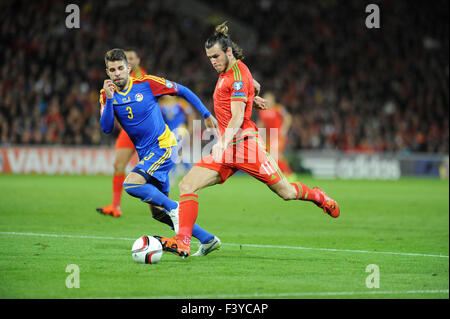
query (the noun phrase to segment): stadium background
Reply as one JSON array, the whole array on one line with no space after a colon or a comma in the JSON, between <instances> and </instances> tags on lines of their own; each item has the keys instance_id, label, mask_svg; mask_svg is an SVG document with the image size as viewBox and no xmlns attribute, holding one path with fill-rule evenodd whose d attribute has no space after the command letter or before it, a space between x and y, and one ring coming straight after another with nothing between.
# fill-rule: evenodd
<instances>
[{"instance_id":1,"label":"stadium background","mask_svg":"<svg viewBox=\"0 0 450 319\"><path fill-rule=\"evenodd\" d=\"M278 99L295 115L289 141L289 149L335 149L344 150L448 153L448 83L449 72L448 55L448 1L408 3L404 1L379 1L382 11L380 29L366 29L365 24L365 2L347 0L344 5L338 1L311 1L299 2L262 0L253 2L227 1L214 5L207 1L197 1L209 10L199 19L185 1L177 11L171 1L110 1L106 2L80 1L81 29L65 28L65 1L2 1L2 26L0 34L2 46L0 56L3 62L0 80L0 101L1 144L103 145L112 143L113 138L102 134L98 122L98 92L105 77L103 59L104 52L113 47L136 47L142 59L142 66L150 73L178 81L193 89L210 108L216 75L204 55L203 41L212 31L212 25L230 18L230 31L236 42L244 48L247 63L265 90L275 90Z\"/></svg>"},{"instance_id":2,"label":"stadium background","mask_svg":"<svg viewBox=\"0 0 450 319\"><path fill-rule=\"evenodd\" d=\"M29 173L70 174L112 173L113 146L117 133L104 135L99 126L98 93L105 77L103 55L112 47L134 47L138 49L142 66L148 73L168 78L188 86L210 107L217 75L205 57L203 43L216 24L228 19L232 38L245 50L246 62L264 90L272 90L294 116L287 149L294 168L302 170L306 155L329 158L328 154L342 158L363 155L362 159L411 158L403 168L413 176L448 177L449 36L448 1L291 1L283 0L235 1L120 1L72 1L80 6L81 26L78 30L65 27L67 1L0 1L0 59L0 170L19 173L0 175L0 193L2 298L114 297L119 283L127 297L139 297L148 274L132 265L128 254L121 256L137 233L159 226L155 222L142 223L142 218L149 215L134 198L124 198L127 216L117 224L99 220L93 209L99 202L110 199L110 178L21 175ZM216 207L211 214L201 213L201 221L221 234L229 244L220 257L210 259L204 264L191 260L190 274L197 271L207 284L218 268L224 272L231 287L214 287L217 292L206 292L185 278L174 276L198 296L228 296L259 297L252 292L281 291L278 297L324 296L310 291L338 291L359 288L356 284L347 285L347 279L361 277L360 270L375 259L361 254L358 259L349 258L353 251L379 251L385 278L393 278L397 286L384 285L393 291L392 298L425 296L448 297L448 181L400 179L397 184L368 180L353 182L323 180L319 182L345 202L345 217L332 226L302 207L300 237L290 214L297 214L297 205L288 205L283 210L289 221L269 213L279 210L279 204L261 197L262 189L246 180L236 179L235 184L224 184L220 194L206 189L202 209ZM78 293L59 286L61 278L53 278L77 254L83 259L78 262L104 281ZM298 254L257 252L244 244L273 245L274 236L296 246L342 248L342 260L325 251L303 250ZM50 161L45 169L36 164L52 151L83 157L84 152L102 154L91 162L86 160L74 168L70 161L62 161L60 170ZM367 29L365 7L369 3L379 4L381 12L381 29ZM242 201L257 203L244 208L226 207L222 200L236 195L234 187L246 194ZM146 294L181 297L165 283L159 289L155 284ZM279 273L289 274L300 267L309 276L298 285L295 276L279 279ZM49 234L33 240L32 248L16 240L17 236L32 236L36 233ZM16 259L26 259L41 273L32 276ZM329 268L353 270L352 277L346 273L329 275ZM433 257L416 264L416 251ZM99 242L101 237L116 236L117 244ZM160 265L180 266L169 255ZM137 272L143 277L139 282L126 276ZM406 256L392 257L391 251L405 251ZM306 282L305 295L294 292ZM414 289L437 289L425 295ZM105 277L104 268L118 276ZM395 288L414 293L395 294ZM254 227L255 212L261 216ZM239 232L234 229L236 219L240 224ZM306 183L317 182L305 175ZM91 239L89 247L79 243ZM254 229L264 229L264 237ZM362 199L371 204L369 211ZM83 279L84 288L91 283Z\"/></svg>"}]
</instances>

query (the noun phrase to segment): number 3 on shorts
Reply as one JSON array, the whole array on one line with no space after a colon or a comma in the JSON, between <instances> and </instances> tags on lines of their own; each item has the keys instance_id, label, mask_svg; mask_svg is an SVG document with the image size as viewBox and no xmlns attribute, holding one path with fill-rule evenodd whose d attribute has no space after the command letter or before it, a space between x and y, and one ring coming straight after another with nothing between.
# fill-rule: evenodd
<instances>
[{"instance_id":1,"label":"number 3 on shorts","mask_svg":"<svg viewBox=\"0 0 450 319\"><path fill-rule=\"evenodd\" d=\"M129 113L128 117L129 119L133 119L132 107L131 109L131 107L127 107L126 109Z\"/></svg>"}]
</instances>

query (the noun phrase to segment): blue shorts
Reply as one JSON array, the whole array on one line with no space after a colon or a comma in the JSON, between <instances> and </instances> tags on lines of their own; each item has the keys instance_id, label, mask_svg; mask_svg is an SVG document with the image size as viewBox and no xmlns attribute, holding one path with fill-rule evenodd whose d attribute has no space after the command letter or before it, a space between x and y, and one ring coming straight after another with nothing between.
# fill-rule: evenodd
<instances>
[{"instance_id":1,"label":"blue shorts","mask_svg":"<svg viewBox=\"0 0 450 319\"><path fill-rule=\"evenodd\" d=\"M160 191L164 193L168 193L170 189L170 185L168 175L171 170L175 164L177 159L177 146L166 148L161 148L157 147L153 149L145 156L141 158L139 162L132 171L139 174L145 178L147 182L152 184L157 187Z\"/></svg>"}]
</instances>

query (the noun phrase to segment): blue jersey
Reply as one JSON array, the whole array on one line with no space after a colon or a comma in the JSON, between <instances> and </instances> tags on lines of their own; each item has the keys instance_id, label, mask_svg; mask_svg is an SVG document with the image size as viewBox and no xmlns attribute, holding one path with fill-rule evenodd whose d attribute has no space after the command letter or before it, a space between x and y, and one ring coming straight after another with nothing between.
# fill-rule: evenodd
<instances>
[{"instance_id":1,"label":"blue jersey","mask_svg":"<svg viewBox=\"0 0 450 319\"><path fill-rule=\"evenodd\" d=\"M126 132L134 144L140 160L150 153L155 147L164 148L169 148L177 145L176 138L164 121L158 101L158 97L166 94L175 95L178 91L178 84L155 76L148 75L137 79L130 78L130 85L126 91L115 91L113 98L113 108L115 117ZM101 111L102 113L106 102L106 95L103 88L100 95Z\"/></svg>"},{"instance_id":2,"label":"blue jersey","mask_svg":"<svg viewBox=\"0 0 450 319\"><path fill-rule=\"evenodd\" d=\"M167 105L161 102L161 109L164 121L167 124L171 131L173 131L181 125L186 123L187 119L187 114L191 114L191 110L189 105L184 106L182 101L178 98L175 104Z\"/></svg>"}]
</instances>

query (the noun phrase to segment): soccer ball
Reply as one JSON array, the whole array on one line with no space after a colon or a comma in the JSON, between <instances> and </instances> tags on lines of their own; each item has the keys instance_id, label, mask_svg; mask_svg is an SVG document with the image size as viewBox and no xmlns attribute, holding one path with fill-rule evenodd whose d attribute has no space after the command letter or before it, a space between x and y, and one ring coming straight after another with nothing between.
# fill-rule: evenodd
<instances>
[{"instance_id":1,"label":"soccer ball","mask_svg":"<svg viewBox=\"0 0 450 319\"><path fill-rule=\"evenodd\" d=\"M150 236L142 236L135 241L132 247L132 256L135 262L144 264L154 264L160 261L162 257L163 251L162 246L160 241L154 237Z\"/></svg>"}]
</instances>

